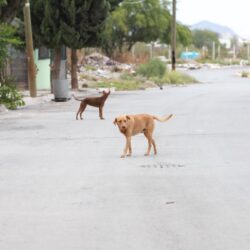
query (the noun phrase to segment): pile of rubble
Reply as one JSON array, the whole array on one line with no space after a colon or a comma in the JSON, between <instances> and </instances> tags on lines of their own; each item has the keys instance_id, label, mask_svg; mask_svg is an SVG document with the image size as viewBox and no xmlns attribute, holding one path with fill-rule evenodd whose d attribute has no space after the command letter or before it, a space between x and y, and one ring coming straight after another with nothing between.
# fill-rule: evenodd
<instances>
[{"instance_id":1,"label":"pile of rubble","mask_svg":"<svg viewBox=\"0 0 250 250\"><path fill-rule=\"evenodd\" d=\"M134 66L130 64L126 64L120 63L110 58L99 53L94 53L92 54L84 57L80 65L78 65L79 70L78 75L78 80L80 84L86 84L92 81L98 81L104 79L102 78L109 79L115 79L119 78L121 74L125 72L132 73L134 69Z\"/></svg>"},{"instance_id":2,"label":"pile of rubble","mask_svg":"<svg viewBox=\"0 0 250 250\"><path fill-rule=\"evenodd\" d=\"M95 67L99 67L114 66L118 63L117 62L113 60L108 57L98 53L94 53L90 55L84 57L83 62L85 64L90 65Z\"/></svg>"}]
</instances>

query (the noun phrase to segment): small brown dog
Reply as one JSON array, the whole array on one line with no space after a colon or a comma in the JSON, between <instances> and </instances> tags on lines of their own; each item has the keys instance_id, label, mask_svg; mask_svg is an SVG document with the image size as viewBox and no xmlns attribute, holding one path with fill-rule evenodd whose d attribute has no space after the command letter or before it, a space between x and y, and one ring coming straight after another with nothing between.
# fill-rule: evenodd
<instances>
[{"instance_id":1,"label":"small brown dog","mask_svg":"<svg viewBox=\"0 0 250 250\"><path fill-rule=\"evenodd\" d=\"M76 100L81 101L80 106L76 115L76 120L78 120L78 115L79 115L81 120L83 119L82 117L82 113L83 113L87 105L93 106L94 107L98 107L99 109L99 115L100 119L104 119L103 116L103 110L104 104L106 100L110 93L110 91L108 92L103 91L102 94L103 92L102 96L98 97L87 97L83 99L80 99L76 97L73 95L73 96Z\"/></svg>"},{"instance_id":2,"label":"small brown dog","mask_svg":"<svg viewBox=\"0 0 250 250\"><path fill-rule=\"evenodd\" d=\"M155 142L152 136L154 128L154 120L161 121L159 122L164 122L168 120L173 116L172 114L164 117L160 118L159 117L147 114L139 114L135 115L126 115L120 116L115 118L114 122L115 126L117 124L121 133L126 137L126 145L124 149L124 151L121 157L122 158L124 158L127 154L127 156L131 156L132 152L131 141L131 137L139 133L144 133L144 134L148 141L148 148L146 154L145 152L145 156L149 156L150 152L152 145L153 145L155 156L157 153L157 151ZM126 153L129 151L129 154Z\"/></svg>"}]
</instances>

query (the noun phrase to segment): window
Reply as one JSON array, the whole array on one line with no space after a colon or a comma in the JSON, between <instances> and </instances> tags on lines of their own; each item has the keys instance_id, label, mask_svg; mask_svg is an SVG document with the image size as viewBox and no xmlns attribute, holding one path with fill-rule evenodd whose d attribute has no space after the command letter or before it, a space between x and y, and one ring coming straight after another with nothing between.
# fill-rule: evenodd
<instances>
[{"instance_id":1,"label":"window","mask_svg":"<svg viewBox=\"0 0 250 250\"><path fill-rule=\"evenodd\" d=\"M38 59L49 59L50 57L49 49L45 47L40 47L38 53Z\"/></svg>"}]
</instances>

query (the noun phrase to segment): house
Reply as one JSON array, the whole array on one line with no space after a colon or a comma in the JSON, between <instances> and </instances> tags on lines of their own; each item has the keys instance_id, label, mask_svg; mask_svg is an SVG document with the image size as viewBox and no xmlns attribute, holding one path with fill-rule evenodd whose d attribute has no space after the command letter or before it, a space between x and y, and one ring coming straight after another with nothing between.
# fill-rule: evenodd
<instances>
[{"instance_id":1,"label":"house","mask_svg":"<svg viewBox=\"0 0 250 250\"><path fill-rule=\"evenodd\" d=\"M36 49L34 51L34 58L37 69L36 82L37 90L50 90L51 88L51 81L50 58L50 50L44 47L40 47L42 48ZM11 49L11 59L9 67L9 71L10 75L14 78L18 88L23 89L28 89L28 71L27 58L25 52L19 50Z\"/></svg>"},{"instance_id":2,"label":"house","mask_svg":"<svg viewBox=\"0 0 250 250\"><path fill-rule=\"evenodd\" d=\"M27 59L25 53L22 51L11 48L10 51L11 58L9 62L8 69L8 73L15 81L16 82L19 89L28 89L28 83L27 64Z\"/></svg>"}]
</instances>

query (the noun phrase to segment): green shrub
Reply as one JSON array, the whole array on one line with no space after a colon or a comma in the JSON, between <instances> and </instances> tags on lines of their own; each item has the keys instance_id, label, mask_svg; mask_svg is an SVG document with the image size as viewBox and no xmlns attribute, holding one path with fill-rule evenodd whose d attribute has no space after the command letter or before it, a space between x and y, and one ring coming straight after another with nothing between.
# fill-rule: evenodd
<instances>
[{"instance_id":1,"label":"green shrub","mask_svg":"<svg viewBox=\"0 0 250 250\"><path fill-rule=\"evenodd\" d=\"M182 72L176 71L169 71L163 77L159 79L160 78L152 78L152 79L157 85L170 84L180 84L193 83L197 83L198 81L194 78Z\"/></svg>"},{"instance_id":2,"label":"green shrub","mask_svg":"<svg viewBox=\"0 0 250 250\"><path fill-rule=\"evenodd\" d=\"M128 73L124 73L119 77L123 80L127 80L130 81L134 79L134 76Z\"/></svg>"},{"instance_id":3,"label":"green shrub","mask_svg":"<svg viewBox=\"0 0 250 250\"><path fill-rule=\"evenodd\" d=\"M138 74L148 78L155 77L159 77L159 78L163 77L166 71L166 64L158 59L153 59L148 62L149 63L143 64L137 67L136 72Z\"/></svg>"},{"instance_id":4,"label":"green shrub","mask_svg":"<svg viewBox=\"0 0 250 250\"><path fill-rule=\"evenodd\" d=\"M246 78L249 76L249 73L245 71L242 71L241 73L241 77Z\"/></svg>"},{"instance_id":5,"label":"green shrub","mask_svg":"<svg viewBox=\"0 0 250 250\"><path fill-rule=\"evenodd\" d=\"M20 40L16 35L16 29L13 27L9 25L4 23L0 23L0 104L4 104L8 109L15 109L19 106L23 106L25 104L20 93L18 91L12 79L7 76L6 71L6 64L9 57L9 48L12 47L16 48L22 45L23 44Z\"/></svg>"},{"instance_id":6,"label":"green shrub","mask_svg":"<svg viewBox=\"0 0 250 250\"><path fill-rule=\"evenodd\" d=\"M193 77L182 72L175 71L171 71L173 72L170 72L168 76L170 80L170 83L178 84L179 83L184 83L182 84L189 83L198 83L198 81Z\"/></svg>"},{"instance_id":7,"label":"green shrub","mask_svg":"<svg viewBox=\"0 0 250 250\"><path fill-rule=\"evenodd\" d=\"M24 106L25 104L25 103L22 96L17 89L15 84L9 79L4 82L5 83L0 83L0 104L4 104L8 109L17 109L18 106Z\"/></svg>"},{"instance_id":8,"label":"green shrub","mask_svg":"<svg viewBox=\"0 0 250 250\"><path fill-rule=\"evenodd\" d=\"M84 66L86 70L90 71L94 71L98 69L94 66L86 64L85 66Z\"/></svg>"},{"instance_id":9,"label":"green shrub","mask_svg":"<svg viewBox=\"0 0 250 250\"><path fill-rule=\"evenodd\" d=\"M110 88L114 87L117 91L128 90L135 90L140 89L142 88L142 84L139 82L135 80L125 81L127 80L115 80L117 81L109 82L100 82L94 85L95 88Z\"/></svg>"}]
</instances>

